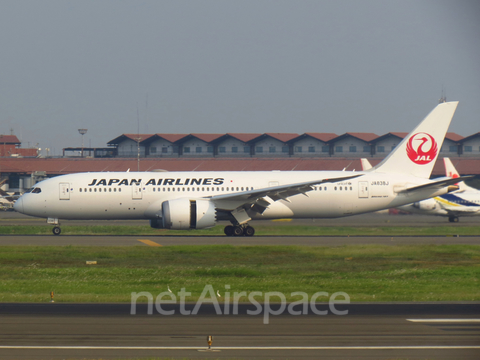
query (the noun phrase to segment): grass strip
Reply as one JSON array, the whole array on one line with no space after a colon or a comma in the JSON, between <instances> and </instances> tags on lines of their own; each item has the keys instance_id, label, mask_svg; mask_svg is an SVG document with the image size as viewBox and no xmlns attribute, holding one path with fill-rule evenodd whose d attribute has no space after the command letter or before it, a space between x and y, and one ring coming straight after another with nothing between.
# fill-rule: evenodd
<instances>
[{"instance_id":1,"label":"grass strip","mask_svg":"<svg viewBox=\"0 0 480 360\"><path fill-rule=\"evenodd\" d=\"M3 246L0 255L0 302L48 302L50 291L54 291L56 302L130 302L132 292L149 291L154 297L170 288L176 294L182 287L193 294L186 301L196 301L207 283L224 294L226 285L230 285L230 292L253 291L267 292L276 291L284 293L289 301L299 300L290 293L297 291L306 292L310 296L317 291L325 291L331 294L338 291L346 292L353 301L480 301L480 246L470 245L403 245L399 246L363 245L332 247L210 245L206 246L174 246L153 248L145 246L123 247L49 246ZM86 261L97 261L97 265L86 265ZM249 301L244 297L239 301Z\"/></svg>"},{"instance_id":2,"label":"grass strip","mask_svg":"<svg viewBox=\"0 0 480 360\"><path fill-rule=\"evenodd\" d=\"M358 227L339 226L332 227L296 225L280 226L270 225L272 226L260 225L255 227L257 236L276 236L280 235L291 236L346 236L350 235L379 236L405 236L409 235L416 236L452 236L456 235L473 236L480 235L480 226L448 226L426 227L394 226ZM141 226L136 225L128 226L105 225L83 226L67 225L69 226L62 226L62 234L67 235L157 235L163 235L168 236L173 235L224 236L224 225L218 225L210 229L192 230L176 230L154 229L147 225ZM5 235L52 235L52 227L45 225L40 226L12 225L4 225L0 227L0 234Z\"/></svg>"}]
</instances>

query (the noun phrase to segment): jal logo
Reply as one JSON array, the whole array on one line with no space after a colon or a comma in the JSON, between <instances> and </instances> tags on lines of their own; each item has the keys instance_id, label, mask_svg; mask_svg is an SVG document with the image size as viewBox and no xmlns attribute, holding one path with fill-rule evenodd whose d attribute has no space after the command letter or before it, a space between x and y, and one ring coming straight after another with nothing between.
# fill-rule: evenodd
<instances>
[{"instance_id":1,"label":"jal logo","mask_svg":"<svg viewBox=\"0 0 480 360\"><path fill-rule=\"evenodd\" d=\"M420 165L424 165L429 163L434 160L438 152L437 144L434 138L430 135L422 132L423 133L418 133L410 137L408 141L406 151L409 158L415 163Z\"/></svg>"}]
</instances>

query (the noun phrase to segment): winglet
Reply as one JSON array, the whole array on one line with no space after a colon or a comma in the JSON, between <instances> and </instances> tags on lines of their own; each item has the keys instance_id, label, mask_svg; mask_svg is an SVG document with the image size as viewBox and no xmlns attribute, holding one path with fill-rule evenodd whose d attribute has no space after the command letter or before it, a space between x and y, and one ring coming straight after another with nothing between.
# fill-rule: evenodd
<instances>
[{"instance_id":1,"label":"winglet","mask_svg":"<svg viewBox=\"0 0 480 360\"><path fill-rule=\"evenodd\" d=\"M458 104L458 102L447 102L437 105L417 127L400 142L400 144L379 164L373 168L375 172L396 173L406 174L423 178L429 178L444 141L445 136Z\"/></svg>"}]
</instances>

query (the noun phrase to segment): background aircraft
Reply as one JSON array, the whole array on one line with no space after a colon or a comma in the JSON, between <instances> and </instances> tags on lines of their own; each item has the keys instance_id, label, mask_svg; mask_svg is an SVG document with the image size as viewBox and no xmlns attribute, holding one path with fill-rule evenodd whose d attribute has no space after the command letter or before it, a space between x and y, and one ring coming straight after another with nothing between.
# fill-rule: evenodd
<instances>
[{"instance_id":1,"label":"background aircraft","mask_svg":"<svg viewBox=\"0 0 480 360\"><path fill-rule=\"evenodd\" d=\"M1 189L1 186L6 182L6 179L0 181L0 208L5 209L3 210L12 209L15 202L19 197L21 195L18 195L10 194Z\"/></svg>"},{"instance_id":2,"label":"background aircraft","mask_svg":"<svg viewBox=\"0 0 480 360\"><path fill-rule=\"evenodd\" d=\"M401 210L413 213L424 214L448 217L450 222L458 222L461 216L480 216L480 190L466 185L464 181L459 181L456 185L460 188L453 192L398 207L397 208ZM449 158L444 158L445 171L447 178L459 178L459 174ZM372 167L367 159L363 158L361 160L363 170L367 170Z\"/></svg>"}]
</instances>

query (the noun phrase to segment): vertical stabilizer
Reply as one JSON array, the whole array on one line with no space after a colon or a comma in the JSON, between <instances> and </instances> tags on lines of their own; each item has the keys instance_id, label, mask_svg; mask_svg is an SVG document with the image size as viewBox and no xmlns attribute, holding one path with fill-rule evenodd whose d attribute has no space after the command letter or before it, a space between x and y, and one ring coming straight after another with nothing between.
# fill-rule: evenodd
<instances>
[{"instance_id":1,"label":"vertical stabilizer","mask_svg":"<svg viewBox=\"0 0 480 360\"><path fill-rule=\"evenodd\" d=\"M372 169L372 166L368 159L364 158L361 158L361 160L362 170L365 171Z\"/></svg>"},{"instance_id":2,"label":"vertical stabilizer","mask_svg":"<svg viewBox=\"0 0 480 360\"><path fill-rule=\"evenodd\" d=\"M443 158L444 162L446 175L447 177L456 178L460 176L458 172L454 166L449 158ZM459 186L459 191L463 191L465 190L472 189L472 188L466 185L464 181L462 181L456 184Z\"/></svg>"},{"instance_id":3,"label":"vertical stabilizer","mask_svg":"<svg viewBox=\"0 0 480 360\"><path fill-rule=\"evenodd\" d=\"M374 167L375 172L395 173L406 174L423 178L429 178L443 143L447 131L456 109L458 102L446 102L437 105L417 127L409 134L402 141L381 163Z\"/></svg>"}]
</instances>

